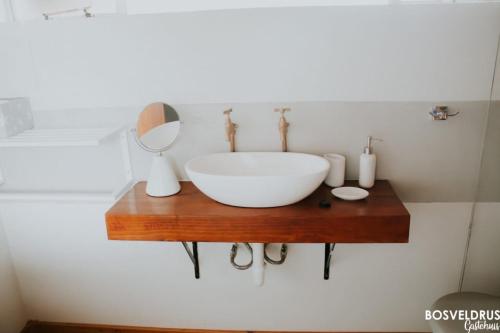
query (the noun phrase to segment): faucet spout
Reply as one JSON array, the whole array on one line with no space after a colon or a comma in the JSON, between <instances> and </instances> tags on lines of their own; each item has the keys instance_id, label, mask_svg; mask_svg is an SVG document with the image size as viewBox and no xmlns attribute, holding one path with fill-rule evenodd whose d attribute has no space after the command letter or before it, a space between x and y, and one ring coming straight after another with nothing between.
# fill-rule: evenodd
<instances>
[{"instance_id":1,"label":"faucet spout","mask_svg":"<svg viewBox=\"0 0 500 333\"><path fill-rule=\"evenodd\" d=\"M226 118L225 128L226 134L226 140L231 143L230 144L230 152L235 152L235 139L236 129L238 125L232 122L230 115L232 111L232 109L228 109L223 112Z\"/></svg>"},{"instance_id":2,"label":"faucet spout","mask_svg":"<svg viewBox=\"0 0 500 333\"><path fill-rule=\"evenodd\" d=\"M285 112L291 111L291 109L289 108L277 108L273 110L276 112L280 112L281 116L280 117L279 126L280 136L282 148L282 152L286 152L288 151L287 142L287 138L288 128L290 124L287 121L284 115Z\"/></svg>"}]
</instances>

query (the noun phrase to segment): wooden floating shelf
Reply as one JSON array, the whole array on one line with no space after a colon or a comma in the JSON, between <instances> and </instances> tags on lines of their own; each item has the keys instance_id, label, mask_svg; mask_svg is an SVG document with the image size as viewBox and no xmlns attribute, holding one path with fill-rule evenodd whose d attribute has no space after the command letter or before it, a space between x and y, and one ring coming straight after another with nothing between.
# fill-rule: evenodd
<instances>
[{"instance_id":1,"label":"wooden floating shelf","mask_svg":"<svg viewBox=\"0 0 500 333\"><path fill-rule=\"evenodd\" d=\"M145 195L145 182L138 183L119 200L106 214L107 233L110 240L171 241L198 242L243 242L266 243L407 243L409 238L410 215L388 182L380 179L370 191L369 197L360 201L344 201L333 197L328 186L322 185L310 196L298 203L288 206L272 208L242 208L229 206L218 203L204 195L190 182L181 182L181 193L170 197L156 198ZM320 208L319 202L326 199L331 202L331 208ZM345 186L356 186L356 182L348 181Z\"/></svg>"}]
</instances>

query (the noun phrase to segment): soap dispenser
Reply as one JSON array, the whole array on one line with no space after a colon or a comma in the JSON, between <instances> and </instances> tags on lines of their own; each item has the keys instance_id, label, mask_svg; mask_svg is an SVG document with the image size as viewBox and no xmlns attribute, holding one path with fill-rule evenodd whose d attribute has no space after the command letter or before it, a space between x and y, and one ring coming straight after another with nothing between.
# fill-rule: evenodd
<instances>
[{"instance_id":1,"label":"soap dispenser","mask_svg":"<svg viewBox=\"0 0 500 333\"><path fill-rule=\"evenodd\" d=\"M364 152L360 155L359 174L359 186L365 188L369 188L373 187L375 181L376 165L376 156L372 150L372 141L381 141L383 140L373 138L370 136L368 136L367 144L364 148Z\"/></svg>"}]
</instances>

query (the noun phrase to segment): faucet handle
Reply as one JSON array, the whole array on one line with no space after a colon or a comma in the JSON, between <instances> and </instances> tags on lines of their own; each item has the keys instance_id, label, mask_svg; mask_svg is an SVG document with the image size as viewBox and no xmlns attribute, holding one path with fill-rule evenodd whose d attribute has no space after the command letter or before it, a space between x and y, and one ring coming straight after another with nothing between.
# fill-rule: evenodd
<instances>
[{"instance_id":1,"label":"faucet handle","mask_svg":"<svg viewBox=\"0 0 500 333\"><path fill-rule=\"evenodd\" d=\"M275 107L274 112L280 112L282 116L283 115L284 115L285 112L287 112L291 111L291 108L287 107L283 107L285 108L276 108Z\"/></svg>"},{"instance_id":2,"label":"faucet handle","mask_svg":"<svg viewBox=\"0 0 500 333\"><path fill-rule=\"evenodd\" d=\"M230 113L233 111L232 108L223 111L223 113L226 117L226 124L230 124L231 125L235 128L238 128L238 125L231 120Z\"/></svg>"}]
</instances>

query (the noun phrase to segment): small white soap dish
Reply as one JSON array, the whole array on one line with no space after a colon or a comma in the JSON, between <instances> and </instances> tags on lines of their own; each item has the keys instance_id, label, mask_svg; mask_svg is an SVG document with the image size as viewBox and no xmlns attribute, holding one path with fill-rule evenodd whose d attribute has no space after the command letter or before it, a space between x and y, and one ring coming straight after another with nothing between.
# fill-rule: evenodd
<instances>
[{"instance_id":1,"label":"small white soap dish","mask_svg":"<svg viewBox=\"0 0 500 333\"><path fill-rule=\"evenodd\" d=\"M369 192L363 189L356 187L340 187L331 190L331 193L335 196L341 199L346 200L360 200L366 198L369 194Z\"/></svg>"}]
</instances>

